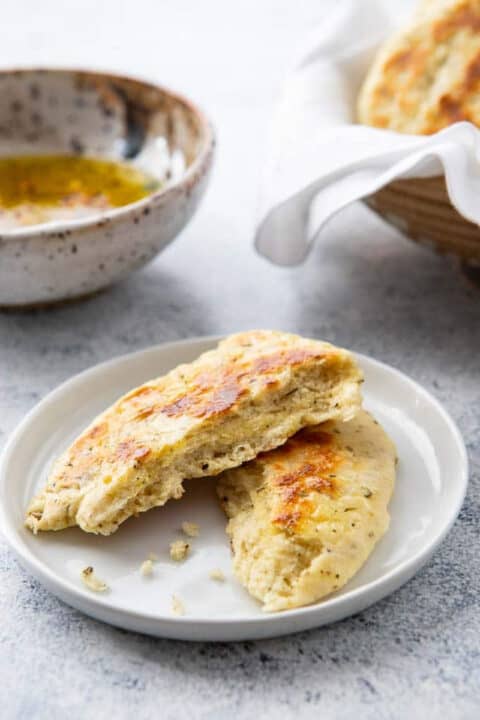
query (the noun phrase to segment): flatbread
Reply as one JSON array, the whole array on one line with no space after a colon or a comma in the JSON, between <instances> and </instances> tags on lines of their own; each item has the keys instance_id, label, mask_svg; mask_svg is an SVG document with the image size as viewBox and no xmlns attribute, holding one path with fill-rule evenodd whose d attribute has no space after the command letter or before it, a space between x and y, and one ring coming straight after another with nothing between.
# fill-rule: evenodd
<instances>
[{"instance_id":1,"label":"flatbread","mask_svg":"<svg viewBox=\"0 0 480 720\"><path fill-rule=\"evenodd\" d=\"M110 534L127 518L181 496L183 480L215 474L254 458L258 453L278 446L302 427L333 417L350 418L361 404L360 387L362 375L350 353L326 343L275 331L250 331L231 336L189 365L181 365L163 377L151 381L128 393L96 419L55 463L45 488L29 505L25 523L32 531L55 530L77 525L87 532Z\"/></svg>"},{"instance_id":2,"label":"flatbread","mask_svg":"<svg viewBox=\"0 0 480 720\"><path fill-rule=\"evenodd\" d=\"M467 120L480 127L480 0L424 0L409 26L390 39L377 55L360 92L358 106L358 118L361 123L411 134L431 134L458 121Z\"/></svg>"},{"instance_id":3,"label":"flatbread","mask_svg":"<svg viewBox=\"0 0 480 720\"><path fill-rule=\"evenodd\" d=\"M395 469L395 447L379 424L366 412L362 410L349 422L331 421L316 427L301 430L283 446L266 453L239 468L225 472L217 480L217 493L228 518L227 531L231 541L235 574L251 595L261 601L266 611L277 611L313 603L340 588L362 567L377 542L387 530L389 523L388 504L394 487Z\"/></svg>"}]
</instances>

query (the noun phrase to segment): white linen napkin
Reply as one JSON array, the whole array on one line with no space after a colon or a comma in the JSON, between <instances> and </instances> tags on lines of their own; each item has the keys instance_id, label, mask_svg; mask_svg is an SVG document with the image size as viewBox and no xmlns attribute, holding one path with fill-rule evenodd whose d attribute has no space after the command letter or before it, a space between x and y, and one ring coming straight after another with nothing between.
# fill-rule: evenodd
<instances>
[{"instance_id":1,"label":"white linen napkin","mask_svg":"<svg viewBox=\"0 0 480 720\"><path fill-rule=\"evenodd\" d=\"M373 193L396 178L421 177L444 174L451 202L464 217L480 225L480 130L470 123L460 122L432 136L412 136L355 124L355 105L361 83L379 45L398 23L398 16L392 15L388 0L343 0L332 15L315 31L286 83L284 94L274 121L262 187L258 226L255 243L260 253L278 265L294 265L304 260L314 240L331 217L347 205Z\"/></svg>"}]
</instances>

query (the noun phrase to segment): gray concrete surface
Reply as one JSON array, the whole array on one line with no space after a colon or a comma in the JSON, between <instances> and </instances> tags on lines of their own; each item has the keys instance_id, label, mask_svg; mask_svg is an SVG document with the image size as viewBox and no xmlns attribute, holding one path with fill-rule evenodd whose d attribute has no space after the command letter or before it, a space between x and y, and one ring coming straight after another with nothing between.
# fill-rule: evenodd
<instances>
[{"instance_id":1,"label":"gray concrete surface","mask_svg":"<svg viewBox=\"0 0 480 720\"><path fill-rule=\"evenodd\" d=\"M472 463L468 498L452 531L425 569L398 592L360 615L332 626L282 639L234 644L194 644L157 640L121 631L93 621L60 602L20 569L6 545L0 539L0 716L3 720L47 718L231 720L269 719L376 720L404 718L471 720L480 716L480 554L478 549L480 524L480 296L449 263L412 244L374 218L364 207L352 207L330 224L305 266L290 270L275 268L254 254L251 246L255 199L266 122L288 57L288 49L330 3L247 2L234 6L226 3L138 2L131 21L126 3L73 3L68 11L60 2L42 2L42 13L31 0L9 8L11 32L5 34L2 62L66 62L132 70L159 78L201 99L214 117L219 133L219 158L209 194L197 217L179 239L150 266L108 292L86 302L45 312L0 314L0 445L32 406L60 382L95 363L132 350L178 338L257 327L275 327L320 337L375 356L405 371L432 391L448 408L464 434ZM156 21L144 23L146 12Z\"/></svg>"}]
</instances>

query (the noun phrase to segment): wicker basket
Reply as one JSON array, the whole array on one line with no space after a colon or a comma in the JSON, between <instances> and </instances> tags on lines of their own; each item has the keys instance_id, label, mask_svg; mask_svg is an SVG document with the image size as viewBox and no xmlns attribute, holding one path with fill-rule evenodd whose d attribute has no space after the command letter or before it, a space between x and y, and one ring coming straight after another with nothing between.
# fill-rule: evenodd
<instances>
[{"instance_id":1,"label":"wicker basket","mask_svg":"<svg viewBox=\"0 0 480 720\"><path fill-rule=\"evenodd\" d=\"M444 177L439 176L430 178L398 180L393 182L365 200L368 206L385 219L415 241L428 245L440 253L456 256L466 264L475 267L480 265L480 227L461 216L452 205L448 197Z\"/></svg>"}]
</instances>

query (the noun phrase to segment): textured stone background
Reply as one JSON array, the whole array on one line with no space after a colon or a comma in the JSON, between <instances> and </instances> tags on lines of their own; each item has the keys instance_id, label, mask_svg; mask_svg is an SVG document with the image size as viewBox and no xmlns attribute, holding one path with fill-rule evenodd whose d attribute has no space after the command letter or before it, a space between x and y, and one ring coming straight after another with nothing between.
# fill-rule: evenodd
<instances>
[{"instance_id":1,"label":"textured stone background","mask_svg":"<svg viewBox=\"0 0 480 720\"><path fill-rule=\"evenodd\" d=\"M74 373L112 356L171 339L261 326L281 328L328 339L372 355L407 372L436 395L456 419L466 439L471 462L470 492L457 524L427 567L397 593L356 617L327 628L277 640L218 645L155 640L104 626L63 605L20 569L7 547L0 540L0 715L2 719L164 718L209 720L295 717L331 720L417 718L467 720L479 717L480 675L480 554L478 549L480 522L480 296L449 263L413 245L372 217L364 207L352 207L330 225L305 265L293 270L274 268L254 254L251 245L255 197L266 125L292 47L332 3L324 1L250 0L238 3L136 0L135 9L123 2L24 2L9 5L2 40L2 64L46 63L91 65L135 72L162 80L196 97L211 111L219 133L218 164L206 202L184 234L154 263L109 292L80 305L26 314L0 314L0 445L26 412L46 393Z\"/></svg>"}]
</instances>

